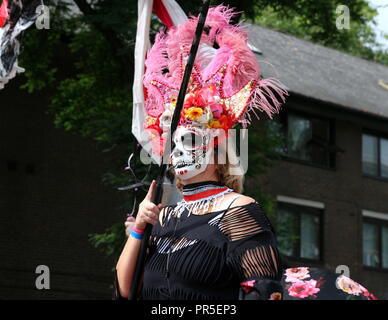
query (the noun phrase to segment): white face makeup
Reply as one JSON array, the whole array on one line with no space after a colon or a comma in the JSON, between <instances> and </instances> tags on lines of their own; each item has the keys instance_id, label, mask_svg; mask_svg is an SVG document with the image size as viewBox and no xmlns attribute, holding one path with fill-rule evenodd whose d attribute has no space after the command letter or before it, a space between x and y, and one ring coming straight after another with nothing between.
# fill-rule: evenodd
<instances>
[{"instance_id":1,"label":"white face makeup","mask_svg":"<svg viewBox=\"0 0 388 320\"><path fill-rule=\"evenodd\" d=\"M182 180L189 179L205 171L211 159L212 159L213 149L210 139L210 130L208 130L196 127L187 127L179 126L175 132L174 137L175 146L171 155L172 164L176 175Z\"/></svg>"}]
</instances>

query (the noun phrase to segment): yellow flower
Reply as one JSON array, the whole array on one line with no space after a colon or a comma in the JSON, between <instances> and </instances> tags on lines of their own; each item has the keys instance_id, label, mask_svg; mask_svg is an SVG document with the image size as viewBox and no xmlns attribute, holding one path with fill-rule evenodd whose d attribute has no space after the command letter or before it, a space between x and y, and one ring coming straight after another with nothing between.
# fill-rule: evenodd
<instances>
[{"instance_id":1,"label":"yellow flower","mask_svg":"<svg viewBox=\"0 0 388 320\"><path fill-rule=\"evenodd\" d=\"M203 109L198 107L190 107L184 111L185 115L185 118L187 118L191 120L195 120L202 116L203 112Z\"/></svg>"},{"instance_id":2,"label":"yellow flower","mask_svg":"<svg viewBox=\"0 0 388 320\"><path fill-rule=\"evenodd\" d=\"M150 126L156 123L157 119L157 118L149 116L147 116L145 120L146 127Z\"/></svg>"},{"instance_id":3,"label":"yellow flower","mask_svg":"<svg viewBox=\"0 0 388 320\"><path fill-rule=\"evenodd\" d=\"M222 127L221 123L217 120L213 120L209 122L208 125L209 128L222 128Z\"/></svg>"}]
</instances>

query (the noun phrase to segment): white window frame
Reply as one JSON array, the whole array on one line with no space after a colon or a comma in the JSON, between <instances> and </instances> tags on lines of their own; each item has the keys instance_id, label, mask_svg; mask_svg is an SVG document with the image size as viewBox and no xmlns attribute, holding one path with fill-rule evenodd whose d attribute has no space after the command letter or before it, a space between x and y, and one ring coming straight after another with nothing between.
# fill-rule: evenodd
<instances>
[{"instance_id":1,"label":"white window frame","mask_svg":"<svg viewBox=\"0 0 388 320\"><path fill-rule=\"evenodd\" d=\"M388 221L388 213L374 212L376 211L366 210L362 210L362 216L364 217L368 217L380 220L383 220Z\"/></svg>"},{"instance_id":2,"label":"white window frame","mask_svg":"<svg viewBox=\"0 0 388 320\"><path fill-rule=\"evenodd\" d=\"M299 198L292 197L280 195L276 195L278 196L276 198L278 202L282 202L299 205L309 207L321 209L325 209L325 204L322 202L315 201Z\"/></svg>"}]
</instances>

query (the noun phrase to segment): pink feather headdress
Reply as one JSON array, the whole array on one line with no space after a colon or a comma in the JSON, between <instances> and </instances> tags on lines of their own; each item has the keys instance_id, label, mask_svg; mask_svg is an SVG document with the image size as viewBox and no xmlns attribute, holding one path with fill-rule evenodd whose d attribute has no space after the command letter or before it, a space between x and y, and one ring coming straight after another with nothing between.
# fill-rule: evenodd
<instances>
[{"instance_id":1,"label":"pink feather headdress","mask_svg":"<svg viewBox=\"0 0 388 320\"><path fill-rule=\"evenodd\" d=\"M235 13L229 8L221 5L209 9L206 21L206 29L203 33L190 80L179 125L229 129L240 123L244 126L248 125L251 119L249 114L250 110L257 116L255 109L266 113L271 119L273 114L278 113L287 93L282 87L281 83L274 78L262 79L258 62L254 54L247 44L247 33L239 26L231 25L230 21ZM190 48L193 39L198 18L190 16L190 19L178 27L170 29L167 33L161 32L157 34L154 45L148 54L145 65L144 85L146 89L146 99L145 106L147 117L144 125L148 132L153 143L153 153L162 154L165 141L177 98Z\"/></svg>"}]
</instances>

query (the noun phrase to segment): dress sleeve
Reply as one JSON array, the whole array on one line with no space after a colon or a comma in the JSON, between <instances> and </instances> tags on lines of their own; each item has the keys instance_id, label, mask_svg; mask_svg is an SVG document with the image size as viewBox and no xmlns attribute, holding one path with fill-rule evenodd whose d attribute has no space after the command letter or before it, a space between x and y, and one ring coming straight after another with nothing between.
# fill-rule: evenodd
<instances>
[{"instance_id":1,"label":"dress sleeve","mask_svg":"<svg viewBox=\"0 0 388 320\"><path fill-rule=\"evenodd\" d=\"M227 253L227 264L234 276L240 282L239 300L281 300L283 291L280 282L282 275L282 269L273 229L270 222L258 203L254 202L247 205L232 208L225 213L219 224L220 231L228 238Z\"/></svg>"}]
</instances>

